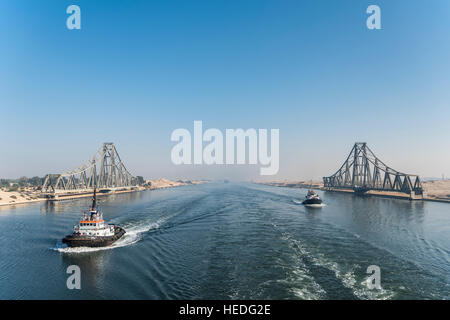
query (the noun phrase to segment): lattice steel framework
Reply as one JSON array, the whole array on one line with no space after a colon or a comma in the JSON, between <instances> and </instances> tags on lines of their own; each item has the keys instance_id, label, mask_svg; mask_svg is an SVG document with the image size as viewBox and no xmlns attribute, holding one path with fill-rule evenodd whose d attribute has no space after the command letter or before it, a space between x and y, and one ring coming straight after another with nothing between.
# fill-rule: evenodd
<instances>
[{"instance_id":1,"label":"lattice steel framework","mask_svg":"<svg viewBox=\"0 0 450 320\"><path fill-rule=\"evenodd\" d=\"M108 189L137 186L138 182L136 178L130 174L121 160L119 155L113 143L104 143L102 147L87 161L79 167L73 170L60 174L48 174L46 177L42 187L42 192L46 193L71 192L82 191L95 188L100 189Z\"/></svg>"},{"instance_id":2,"label":"lattice steel framework","mask_svg":"<svg viewBox=\"0 0 450 320\"><path fill-rule=\"evenodd\" d=\"M370 190L391 191L401 192L410 194L423 195L423 190L421 181L418 175L407 174L399 172L387 166L379 159L375 155L369 148L366 143L355 143L345 162L336 173L331 176L323 178L324 187L329 188L348 189L352 189L357 192L365 192Z\"/></svg>"}]
</instances>

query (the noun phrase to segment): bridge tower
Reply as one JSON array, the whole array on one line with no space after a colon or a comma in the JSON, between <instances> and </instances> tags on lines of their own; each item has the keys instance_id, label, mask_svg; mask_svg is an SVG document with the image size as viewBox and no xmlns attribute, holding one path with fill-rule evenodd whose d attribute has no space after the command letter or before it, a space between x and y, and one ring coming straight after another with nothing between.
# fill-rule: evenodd
<instances>
[{"instance_id":1,"label":"bridge tower","mask_svg":"<svg viewBox=\"0 0 450 320\"><path fill-rule=\"evenodd\" d=\"M419 175L408 174L402 173L391 168L384 164L370 149L365 142L356 142L346 160L336 173L331 176L323 178L324 187L330 189L351 189L357 193L365 193L371 190L399 192L409 194L411 199L423 198L423 188Z\"/></svg>"},{"instance_id":2,"label":"bridge tower","mask_svg":"<svg viewBox=\"0 0 450 320\"><path fill-rule=\"evenodd\" d=\"M130 189L138 186L137 178L130 174L123 163L115 147L114 143L109 142L103 144L91 158L83 164L77 168L60 174L48 174L45 178L41 191L44 195L50 198L60 195L66 195L92 192L94 188L100 191L113 191L119 189Z\"/></svg>"}]
</instances>

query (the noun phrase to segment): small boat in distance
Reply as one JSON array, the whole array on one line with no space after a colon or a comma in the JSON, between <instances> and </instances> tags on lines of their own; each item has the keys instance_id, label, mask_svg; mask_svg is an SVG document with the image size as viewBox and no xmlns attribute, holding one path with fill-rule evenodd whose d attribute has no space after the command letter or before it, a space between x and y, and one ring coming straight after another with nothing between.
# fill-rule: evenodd
<instances>
[{"instance_id":1,"label":"small boat in distance","mask_svg":"<svg viewBox=\"0 0 450 320\"><path fill-rule=\"evenodd\" d=\"M94 192L92 205L89 209L89 215L84 212L82 220L79 221L79 224L75 225L73 234L67 236L63 238L62 242L66 244L70 247L103 247L111 245L125 234L125 230L121 227L110 224L106 225L103 219L103 216L97 208L96 199L96 191L94 188Z\"/></svg>"},{"instance_id":2,"label":"small boat in distance","mask_svg":"<svg viewBox=\"0 0 450 320\"><path fill-rule=\"evenodd\" d=\"M305 199L302 203L303 205L312 206L322 206L322 201L317 193L311 188L312 189L309 189Z\"/></svg>"}]
</instances>

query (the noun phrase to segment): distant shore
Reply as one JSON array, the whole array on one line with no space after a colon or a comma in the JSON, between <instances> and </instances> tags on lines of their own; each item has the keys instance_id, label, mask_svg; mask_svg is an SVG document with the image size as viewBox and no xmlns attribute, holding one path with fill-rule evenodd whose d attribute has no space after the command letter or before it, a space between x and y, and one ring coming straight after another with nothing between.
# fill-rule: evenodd
<instances>
[{"instance_id":1,"label":"distant shore","mask_svg":"<svg viewBox=\"0 0 450 320\"><path fill-rule=\"evenodd\" d=\"M450 203L450 179L445 180L435 180L422 182L424 190L424 195L423 200L431 201L444 202ZM339 189L328 189L323 187L323 182L319 181L289 181L284 181L258 182L255 183L278 187L299 188L310 188L335 192L353 193L353 190ZM374 196L394 198L405 199L409 199L409 195L400 192L380 191L370 191L366 194Z\"/></svg>"},{"instance_id":2,"label":"distant shore","mask_svg":"<svg viewBox=\"0 0 450 320\"><path fill-rule=\"evenodd\" d=\"M192 185L200 184L208 182L205 180L178 180L174 181L163 178L158 178L160 179L147 180L145 181L144 188L148 190L152 190L157 189L174 187Z\"/></svg>"},{"instance_id":3,"label":"distant shore","mask_svg":"<svg viewBox=\"0 0 450 320\"><path fill-rule=\"evenodd\" d=\"M46 198L42 198L39 190L34 187L23 187L16 191L9 191L5 188L0 188L0 207L4 207L20 205L31 204L49 200ZM101 195L116 194L160 189L191 185L199 184L207 182L203 180L178 180L174 181L163 178L155 179L146 180L144 185L132 190L123 190L112 193L98 194ZM82 193L84 194L68 195L55 200L69 200L92 196L92 193Z\"/></svg>"}]
</instances>

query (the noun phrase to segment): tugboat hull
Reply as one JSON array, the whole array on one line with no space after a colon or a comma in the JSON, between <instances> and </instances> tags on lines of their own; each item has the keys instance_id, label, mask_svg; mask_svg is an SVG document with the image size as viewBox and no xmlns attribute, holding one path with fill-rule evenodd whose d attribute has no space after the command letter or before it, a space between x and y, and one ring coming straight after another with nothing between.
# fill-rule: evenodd
<instances>
[{"instance_id":1,"label":"tugboat hull","mask_svg":"<svg viewBox=\"0 0 450 320\"><path fill-rule=\"evenodd\" d=\"M308 199L303 201L302 204L307 205L318 205L322 204L322 200L317 198L313 198L315 199Z\"/></svg>"},{"instance_id":2,"label":"tugboat hull","mask_svg":"<svg viewBox=\"0 0 450 320\"><path fill-rule=\"evenodd\" d=\"M70 235L63 238L62 242L66 244L70 247L103 247L111 245L120 238L126 233L124 229L115 225L114 231L114 235L110 236L86 236Z\"/></svg>"}]
</instances>

